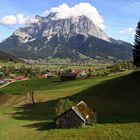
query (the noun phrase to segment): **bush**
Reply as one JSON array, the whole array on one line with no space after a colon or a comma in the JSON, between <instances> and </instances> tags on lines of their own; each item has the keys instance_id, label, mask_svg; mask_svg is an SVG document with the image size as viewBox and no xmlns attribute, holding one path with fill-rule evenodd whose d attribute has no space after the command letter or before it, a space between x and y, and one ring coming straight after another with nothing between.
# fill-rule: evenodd
<instances>
[{"instance_id":1,"label":"bush","mask_svg":"<svg viewBox=\"0 0 140 140\"><path fill-rule=\"evenodd\" d=\"M66 111L71 108L74 104L74 102L69 100L70 99L62 99L60 100L59 100L55 108L55 115L58 116Z\"/></svg>"}]
</instances>

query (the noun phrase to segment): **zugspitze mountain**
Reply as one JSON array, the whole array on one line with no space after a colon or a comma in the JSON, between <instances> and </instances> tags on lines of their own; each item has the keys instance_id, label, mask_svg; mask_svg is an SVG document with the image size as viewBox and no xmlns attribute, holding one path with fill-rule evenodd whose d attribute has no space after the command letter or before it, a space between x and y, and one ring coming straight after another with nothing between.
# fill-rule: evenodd
<instances>
[{"instance_id":1,"label":"zugspitze mountain","mask_svg":"<svg viewBox=\"0 0 140 140\"><path fill-rule=\"evenodd\" d=\"M74 61L75 60L79 60L85 58L94 59L98 58L107 59L111 58L119 60L122 60L131 58L132 52L132 45L128 43L122 41L118 41L109 37L106 33L91 21L88 17L84 16L70 17L66 19L56 19L56 13L50 13L47 17L35 16L35 22L29 23L24 27L20 28L16 31L9 37L7 39L0 43L0 49L4 51L14 55L21 58L30 58L35 59L40 58L44 59L51 58L65 58L63 59L69 58Z\"/></svg>"}]
</instances>

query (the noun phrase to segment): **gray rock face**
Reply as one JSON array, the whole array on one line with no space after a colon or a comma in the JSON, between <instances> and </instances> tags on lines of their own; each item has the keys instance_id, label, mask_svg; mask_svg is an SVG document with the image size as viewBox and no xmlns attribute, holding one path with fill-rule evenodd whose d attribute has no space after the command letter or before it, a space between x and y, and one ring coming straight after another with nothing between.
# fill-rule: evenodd
<instances>
[{"instance_id":1,"label":"gray rock face","mask_svg":"<svg viewBox=\"0 0 140 140\"><path fill-rule=\"evenodd\" d=\"M36 21L37 22L32 23L27 26L23 28L20 28L16 31L15 31L13 35L15 35L21 38L26 42L31 40L40 36L44 36L48 38L49 39L55 35L57 34L59 36L63 36L67 39L68 39L76 34L82 34L86 36L90 35L106 41L109 41L110 43L110 39L105 32L98 27L88 18L84 16L74 17L73 17L66 19L55 19L55 13L51 13L49 16L42 18L44 17L37 16L35 17Z\"/></svg>"},{"instance_id":2,"label":"gray rock face","mask_svg":"<svg viewBox=\"0 0 140 140\"><path fill-rule=\"evenodd\" d=\"M128 43L121 41L117 41L109 37L103 30L98 27L88 18L84 16L75 17L71 17L66 19L56 19L55 17L56 13L51 13L46 17L36 16L34 22L30 23L24 27L20 28L16 31L8 38L0 44L0 49L7 52L19 57L26 58L69 58L75 60L81 59L81 57L88 58L88 59L93 58L99 58L106 59L110 58L121 59L127 59L131 58L132 54L132 45Z\"/></svg>"}]
</instances>

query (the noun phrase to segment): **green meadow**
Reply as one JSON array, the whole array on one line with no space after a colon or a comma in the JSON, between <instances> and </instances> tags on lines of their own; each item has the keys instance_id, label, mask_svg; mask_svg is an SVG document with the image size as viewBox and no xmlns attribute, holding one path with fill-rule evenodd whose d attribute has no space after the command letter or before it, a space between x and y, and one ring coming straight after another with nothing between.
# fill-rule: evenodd
<instances>
[{"instance_id":1,"label":"green meadow","mask_svg":"<svg viewBox=\"0 0 140 140\"><path fill-rule=\"evenodd\" d=\"M25 81L13 83L5 87L0 89L0 140L28 140L32 139L39 140L99 140L139 140L140 138L140 97L140 72L128 72L121 75L114 75L102 77L94 78L82 79L78 79L74 81L61 82L59 78L45 79L33 79L26 81L27 85L27 90L24 86ZM84 100L93 110L97 112L97 120L96 124L87 126L83 128L73 129L55 129L52 122L55 117L54 110L58 100L64 98L68 98L76 103L82 100ZM27 103L26 91L33 90L36 104L34 107L29 106Z\"/></svg>"}]
</instances>

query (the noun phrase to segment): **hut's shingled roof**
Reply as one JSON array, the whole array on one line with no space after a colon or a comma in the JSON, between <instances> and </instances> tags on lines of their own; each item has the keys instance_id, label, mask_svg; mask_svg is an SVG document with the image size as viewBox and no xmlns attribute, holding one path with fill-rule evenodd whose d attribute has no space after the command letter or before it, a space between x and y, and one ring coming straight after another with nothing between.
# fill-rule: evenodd
<instances>
[{"instance_id":1,"label":"hut's shingled roof","mask_svg":"<svg viewBox=\"0 0 140 140\"><path fill-rule=\"evenodd\" d=\"M84 101L81 101L81 102L77 104L77 105L72 107L72 109L79 117L85 121L89 116L89 115L91 112L92 111Z\"/></svg>"}]
</instances>

